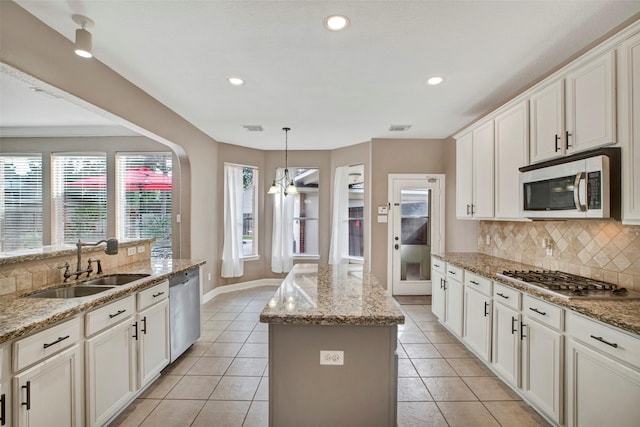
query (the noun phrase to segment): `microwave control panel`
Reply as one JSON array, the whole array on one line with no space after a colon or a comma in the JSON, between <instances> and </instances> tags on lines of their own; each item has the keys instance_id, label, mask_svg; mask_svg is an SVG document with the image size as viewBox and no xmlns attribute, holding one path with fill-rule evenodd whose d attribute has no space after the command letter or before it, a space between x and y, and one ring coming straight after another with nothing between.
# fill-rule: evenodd
<instances>
[{"instance_id":1,"label":"microwave control panel","mask_svg":"<svg viewBox=\"0 0 640 427\"><path fill-rule=\"evenodd\" d=\"M602 209L602 204L601 171L597 171L593 172L587 172L587 205L589 210L598 209Z\"/></svg>"}]
</instances>

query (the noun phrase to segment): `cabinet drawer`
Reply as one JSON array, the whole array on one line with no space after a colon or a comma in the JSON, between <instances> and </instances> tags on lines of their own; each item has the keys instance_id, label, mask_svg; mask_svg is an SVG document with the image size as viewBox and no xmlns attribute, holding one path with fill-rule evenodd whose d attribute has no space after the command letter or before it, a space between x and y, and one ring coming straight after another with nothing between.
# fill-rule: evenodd
<instances>
[{"instance_id":1,"label":"cabinet drawer","mask_svg":"<svg viewBox=\"0 0 640 427\"><path fill-rule=\"evenodd\" d=\"M563 330L564 310L556 305L534 298L528 295L524 295L522 311L524 315L529 317L558 330Z\"/></svg>"},{"instance_id":2,"label":"cabinet drawer","mask_svg":"<svg viewBox=\"0 0 640 427\"><path fill-rule=\"evenodd\" d=\"M519 311L521 308L522 293L517 290L493 281L493 299L498 302Z\"/></svg>"},{"instance_id":3,"label":"cabinet drawer","mask_svg":"<svg viewBox=\"0 0 640 427\"><path fill-rule=\"evenodd\" d=\"M492 284L491 280L465 270L464 277L464 284L469 287L489 297L491 297Z\"/></svg>"},{"instance_id":4,"label":"cabinet drawer","mask_svg":"<svg viewBox=\"0 0 640 427\"><path fill-rule=\"evenodd\" d=\"M587 318L572 312L567 312L566 327L567 333L573 337L598 350L630 364L637 368L640 368L640 339L615 328Z\"/></svg>"},{"instance_id":5,"label":"cabinet drawer","mask_svg":"<svg viewBox=\"0 0 640 427\"><path fill-rule=\"evenodd\" d=\"M13 368L15 372L19 371L37 362L77 343L82 339L82 319L78 317L66 321L50 328L14 342L13 347Z\"/></svg>"},{"instance_id":6,"label":"cabinet drawer","mask_svg":"<svg viewBox=\"0 0 640 427\"><path fill-rule=\"evenodd\" d=\"M118 323L126 319L135 314L135 295L130 295L130 296L114 302L90 312L86 314L86 335L90 336L108 327Z\"/></svg>"},{"instance_id":7,"label":"cabinet drawer","mask_svg":"<svg viewBox=\"0 0 640 427\"><path fill-rule=\"evenodd\" d=\"M432 270L436 271L442 274L445 274L446 270L446 262L436 258L432 258L431 265L432 263Z\"/></svg>"},{"instance_id":8,"label":"cabinet drawer","mask_svg":"<svg viewBox=\"0 0 640 427\"><path fill-rule=\"evenodd\" d=\"M448 279L451 279L457 281L461 283L464 283L463 278L464 271L462 268L449 264L447 264L446 269L446 275Z\"/></svg>"},{"instance_id":9,"label":"cabinet drawer","mask_svg":"<svg viewBox=\"0 0 640 427\"><path fill-rule=\"evenodd\" d=\"M137 305L138 311L142 310L152 305L164 300L168 298L169 290L169 281L165 281L148 289L141 291L137 294Z\"/></svg>"}]
</instances>

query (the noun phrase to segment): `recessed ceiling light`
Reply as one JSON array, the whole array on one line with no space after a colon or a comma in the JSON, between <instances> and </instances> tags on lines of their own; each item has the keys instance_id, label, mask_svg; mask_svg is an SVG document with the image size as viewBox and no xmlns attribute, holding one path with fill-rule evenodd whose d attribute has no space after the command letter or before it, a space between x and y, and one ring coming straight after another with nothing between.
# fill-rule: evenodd
<instances>
[{"instance_id":1,"label":"recessed ceiling light","mask_svg":"<svg viewBox=\"0 0 640 427\"><path fill-rule=\"evenodd\" d=\"M345 16L341 15L334 15L327 17L324 21L324 25L328 30L333 31L338 31L342 30L347 27L350 23L349 19Z\"/></svg>"},{"instance_id":2,"label":"recessed ceiling light","mask_svg":"<svg viewBox=\"0 0 640 427\"><path fill-rule=\"evenodd\" d=\"M238 77L229 77L228 80L229 83L234 86L241 86L245 84L245 81L242 79Z\"/></svg>"},{"instance_id":3,"label":"recessed ceiling light","mask_svg":"<svg viewBox=\"0 0 640 427\"><path fill-rule=\"evenodd\" d=\"M437 85L443 82L443 78L438 76L436 76L428 79L427 82L430 85Z\"/></svg>"}]
</instances>

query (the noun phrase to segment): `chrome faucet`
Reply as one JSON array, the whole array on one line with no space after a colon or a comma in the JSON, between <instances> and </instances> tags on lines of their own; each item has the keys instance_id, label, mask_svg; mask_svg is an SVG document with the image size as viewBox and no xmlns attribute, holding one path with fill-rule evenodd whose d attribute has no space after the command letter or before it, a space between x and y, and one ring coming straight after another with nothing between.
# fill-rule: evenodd
<instances>
[{"instance_id":1,"label":"chrome faucet","mask_svg":"<svg viewBox=\"0 0 640 427\"><path fill-rule=\"evenodd\" d=\"M76 244L77 252L77 264L76 271L69 276L75 275L77 280L83 273L87 273L87 277L93 272L92 265L93 262L97 262L97 272L99 274L103 272L101 267L100 260L96 259L95 260L90 258L89 260L88 268L84 270L81 270L81 266L82 262L81 258L82 246L96 246L102 243L106 243L105 253L108 255L114 255L118 253L118 240L114 238L110 238L112 239L101 240L95 243L85 243L80 241L80 238Z\"/></svg>"}]
</instances>

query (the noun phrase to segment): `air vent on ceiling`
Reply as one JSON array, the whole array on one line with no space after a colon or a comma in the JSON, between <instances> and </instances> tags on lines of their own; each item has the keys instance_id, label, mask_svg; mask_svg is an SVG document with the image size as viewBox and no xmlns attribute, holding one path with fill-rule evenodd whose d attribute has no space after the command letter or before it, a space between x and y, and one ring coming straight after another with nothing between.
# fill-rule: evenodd
<instances>
[{"instance_id":1,"label":"air vent on ceiling","mask_svg":"<svg viewBox=\"0 0 640 427\"><path fill-rule=\"evenodd\" d=\"M247 131L254 132L261 132L265 129L260 125L243 125L243 126Z\"/></svg>"},{"instance_id":2,"label":"air vent on ceiling","mask_svg":"<svg viewBox=\"0 0 640 427\"><path fill-rule=\"evenodd\" d=\"M409 130L411 127L411 125L390 125L389 129L387 130L394 132L403 132Z\"/></svg>"}]
</instances>

